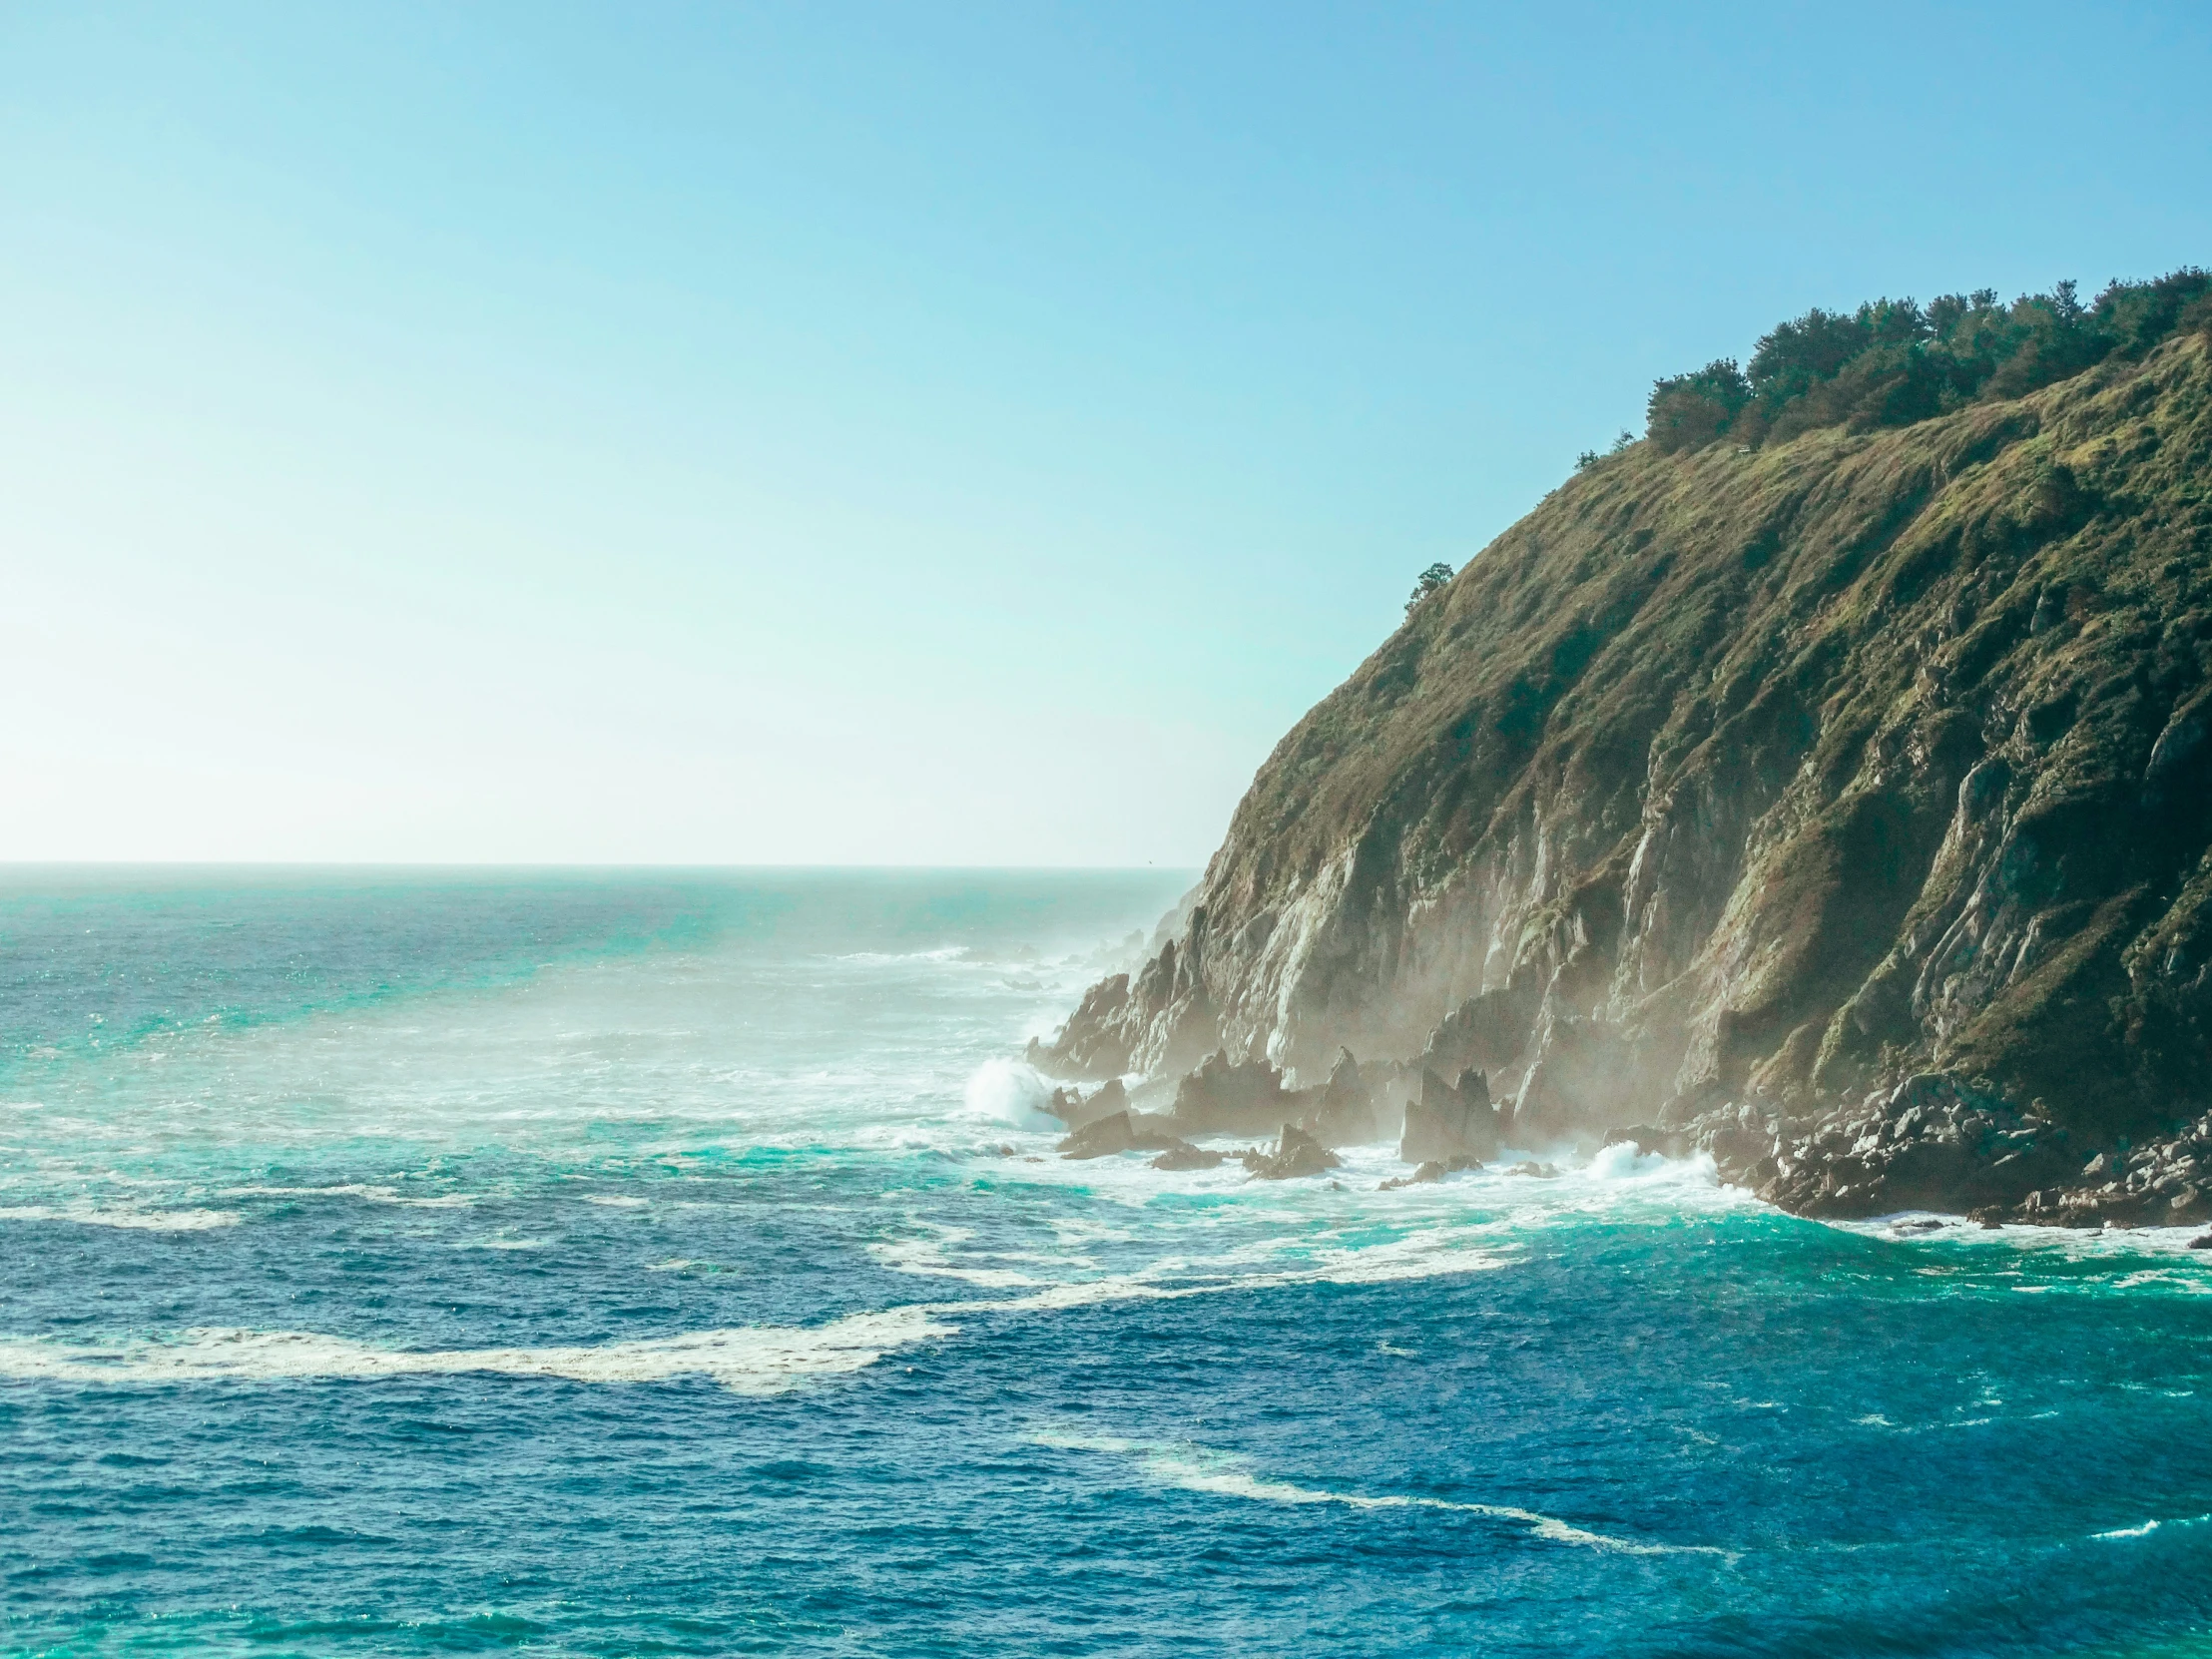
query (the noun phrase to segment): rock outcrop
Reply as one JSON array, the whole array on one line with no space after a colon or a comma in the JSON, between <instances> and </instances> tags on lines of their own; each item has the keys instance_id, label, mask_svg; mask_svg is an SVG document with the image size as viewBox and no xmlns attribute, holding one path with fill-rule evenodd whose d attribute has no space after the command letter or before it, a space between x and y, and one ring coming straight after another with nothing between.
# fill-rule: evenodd
<instances>
[{"instance_id":1,"label":"rock outcrop","mask_svg":"<svg viewBox=\"0 0 2212 1659\"><path fill-rule=\"evenodd\" d=\"M1070 1088L1056 1088L1047 1102L1047 1110L1061 1119L1071 1131L1081 1129L1098 1120L1129 1110L1128 1091L1119 1076L1108 1078L1101 1087L1087 1097Z\"/></svg>"},{"instance_id":2,"label":"rock outcrop","mask_svg":"<svg viewBox=\"0 0 2212 1659\"><path fill-rule=\"evenodd\" d=\"M1153 1117L1124 1110L1097 1118L1063 1139L1057 1147L1063 1159L1086 1160L1131 1151L1145 1150L1166 1153L1189 1153L1197 1150Z\"/></svg>"},{"instance_id":3,"label":"rock outcrop","mask_svg":"<svg viewBox=\"0 0 2212 1659\"><path fill-rule=\"evenodd\" d=\"M1672 455L1642 443L1591 464L1478 555L1285 739L1254 780L1178 930L1138 972L1096 985L1036 1063L1065 1075L1178 1077L1212 1054L1217 1078L1273 1075L1272 1112L1321 1088L1345 1048L1375 1073L1415 1078L1411 1152L1454 1130L1428 1102L1478 1070L1525 1148L1599 1144L1614 1123L1711 1143L1721 1165L1791 1209L1981 1208L2032 1219L2193 1218L2212 1050L2212 340L2192 332L2023 396L1877 432L1831 427L1751 451L1726 442Z\"/></svg>"},{"instance_id":4,"label":"rock outcrop","mask_svg":"<svg viewBox=\"0 0 2212 1659\"><path fill-rule=\"evenodd\" d=\"M1506 1131L1490 1099L1484 1074L1470 1069L1462 1071L1457 1084L1447 1084L1432 1069L1422 1069L1419 1093L1406 1102L1397 1152L1403 1161L1419 1165L1431 1160L1446 1161L1456 1158L1495 1159Z\"/></svg>"},{"instance_id":5,"label":"rock outcrop","mask_svg":"<svg viewBox=\"0 0 2212 1659\"><path fill-rule=\"evenodd\" d=\"M1253 1179L1280 1180L1320 1175L1342 1166L1342 1158L1326 1148L1311 1134L1295 1125L1285 1124L1273 1152L1263 1148L1251 1149L1241 1155Z\"/></svg>"}]
</instances>

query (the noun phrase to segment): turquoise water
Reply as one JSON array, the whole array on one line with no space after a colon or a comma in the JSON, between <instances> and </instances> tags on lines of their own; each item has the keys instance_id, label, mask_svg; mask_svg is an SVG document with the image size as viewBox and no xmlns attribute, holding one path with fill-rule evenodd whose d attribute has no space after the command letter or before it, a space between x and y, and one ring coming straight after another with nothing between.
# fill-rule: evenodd
<instances>
[{"instance_id":1,"label":"turquoise water","mask_svg":"<svg viewBox=\"0 0 2212 1659\"><path fill-rule=\"evenodd\" d=\"M1355 1154L1335 1185L1058 1160L1012 1056L1174 898L1178 880L1144 875L267 873L11 873L0 890L0 1648L10 1653L1083 1654L2175 1654L2212 1651L2212 1273L2173 1236L1830 1228L1761 1211L1693 1165L1611 1158L1548 1181L1491 1173L1385 1194L1386 1154Z\"/></svg>"}]
</instances>

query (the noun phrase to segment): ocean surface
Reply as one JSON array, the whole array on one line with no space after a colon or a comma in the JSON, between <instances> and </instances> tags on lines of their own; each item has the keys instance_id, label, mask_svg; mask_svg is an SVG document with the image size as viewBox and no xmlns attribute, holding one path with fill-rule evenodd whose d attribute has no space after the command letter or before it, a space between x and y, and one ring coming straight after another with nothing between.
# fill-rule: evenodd
<instances>
[{"instance_id":1,"label":"ocean surface","mask_svg":"<svg viewBox=\"0 0 2212 1659\"><path fill-rule=\"evenodd\" d=\"M1146 874L13 871L0 876L0 1650L10 1654L2188 1655L2212 1650L2212 1269L2177 1236L1824 1226L1776 1214L1714 1184L1708 1166L1608 1156L1548 1179L1488 1171L1391 1193L1387 1152L1355 1153L1334 1179L1253 1184L1239 1167L1165 1175L1137 1158L1062 1163L1015 1056L1172 903L1184 878Z\"/></svg>"}]
</instances>

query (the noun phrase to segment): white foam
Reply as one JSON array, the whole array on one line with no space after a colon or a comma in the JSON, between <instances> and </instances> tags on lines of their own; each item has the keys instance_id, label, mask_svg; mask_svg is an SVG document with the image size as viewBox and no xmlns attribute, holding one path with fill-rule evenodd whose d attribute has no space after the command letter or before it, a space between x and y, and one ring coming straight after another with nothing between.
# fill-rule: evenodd
<instances>
[{"instance_id":1,"label":"white foam","mask_svg":"<svg viewBox=\"0 0 2212 1659\"><path fill-rule=\"evenodd\" d=\"M967 1117L1002 1124L1024 1132L1047 1133L1061 1129L1060 1121L1044 1109L1052 1091L1040 1074L1023 1062L996 1057L983 1063L969 1078L964 1088L964 1106Z\"/></svg>"},{"instance_id":2,"label":"white foam","mask_svg":"<svg viewBox=\"0 0 2212 1659\"><path fill-rule=\"evenodd\" d=\"M1640 1154L1634 1142L1622 1141L1603 1147L1591 1160L1587 1170L1593 1177L1604 1180L1616 1180L1649 1175L1664 1169L1668 1161L1659 1153Z\"/></svg>"},{"instance_id":3,"label":"white foam","mask_svg":"<svg viewBox=\"0 0 2212 1659\"><path fill-rule=\"evenodd\" d=\"M189 1331L179 1339L94 1346L32 1341L0 1342L0 1378L115 1383L184 1383L229 1381L364 1381L405 1376L483 1374L523 1378L557 1378L585 1383L648 1382L706 1376L737 1394L768 1395L786 1391L811 1378L858 1372L897 1349L957 1332L917 1306L849 1316L821 1326L735 1328L597 1346L428 1351L392 1350L314 1333L212 1329Z\"/></svg>"},{"instance_id":4,"label":"white foam","mask_svg":"<svg viewBox=\"0 0 2212 1659\"><path fill-rule=\"evenodd\" d=\"M1440 1229L1364 1250L1323 1249L1307 1265L1254 1272L1224 1272L1256 1254L1276 1250L1272 1240L1209 1260L1166 1259L1135 1273L1048 1285L1024 1295L999 1300L930 1305L934 1311L949 1313L1011 1313L1056 1311L1124 1302L1165 1301L1322 1283L1353 1285L1391 1283L1497 1270L1510 1264L1510 1256L1456 1242L1468 1229Z\"/></svg>"},{"instance_id":5,"label":"white foam","mask_svg":"<svg viewBox=\"0 0 2212 1659\"><path fill-rule=\"evenodd\" d=\"M89 1206L33 1206L0 1207L0 1220L55 1222L119 1229L170 1232L204 1231L238 1225L242 1218L238 1212L202 1208L164 1211L129 1209L102 1209Z\"/></svg>"},{"instance_id":6,"label":"white foam","mask_svg":"<svg viewBox=\"0 0 2212 1659\"><path fill-rule=\"evenodd\" d=\"M944 1247L947 1242L960 1242L971 1236L964 1230L940 1228L940 1238L871 1243L866 1247L870 1256L890 1270L916 1276L943 1278L965 1282L984 1288L1027 1288L1040 1283L1035 1277L1018 1271L963 1265L946 1258Z\"/></svg>"},{"instance_id":7,"label":"white foam","mask_svg":"<svg viewBox=\"0 0 2212 1659\"><path fill-rule=\"evenodd\" d=\"M320 1186L242 1186L223 1189L223 1196L351 1197L368 1202L423 1208L467 1208L475 1202L473 1195L457 1193L426 1197L405 1196L391 1186L356 1183Z\"/></svg>"},{"instance_id":8,"label":"white foam","mask_svg":"<svg viewBox=\"0 0 2212 1659\"><path fill-rule=\"evenodd\" d=\"M1063 1449L1085 1450L1134 1457L1148 1476L1178 1489L1249 1500L1289 1504L1331 1504L1361 1510L1423 1508L1518 1522L1529 1534L1549 1541L1612 1552L1639 1555L1684 1554L1714 1555L1733 1563L1740 1554L1716 1546L1663 1544L1619 1537L1579 1527L1557 1517L1514 1506L1465 1502L1401 1494L1369 1494L1313 1488L1254 1476L1236 1459L1204 1448L1153 1446L1115 1437L1041 1430L1029 1436L1036 1443Z\"/></svg>"}]
</instances>

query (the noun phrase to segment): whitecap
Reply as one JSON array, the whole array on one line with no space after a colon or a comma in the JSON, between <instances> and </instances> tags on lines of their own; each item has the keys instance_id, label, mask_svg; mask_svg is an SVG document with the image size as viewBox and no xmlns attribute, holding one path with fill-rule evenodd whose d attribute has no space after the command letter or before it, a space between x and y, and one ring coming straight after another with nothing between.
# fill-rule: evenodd
<instances>
[{"instance_id":1,"label":"whitecap","mask_svg":"<svg viewBox=\"0 0 2212 1659\"><path fill-rule=\"evenodd\" d=\"M424 1197L406 1196L391 1186L354 1183L319 1186L242 1186L223 1189L223 1196L323 1197L352 1197L368 1202L423 1208L463 1208L471 1206L475 1200L471 1195L455 1193Z\"/></svg>"},{"instance_id":2,"label":"whitecap","mask_svg":"<svg viewBox=\"0 0 2212 1659\"><path fill-rule=\"evenodd\" d=\"M100 1209L88 1206L33 1206L0 1207L0 1220L57 1222L118 1229L169 1232L195 1232L236 1226L242 1219L238 1212L203 1208L162 1211L127 1209Z\"/></svg>"},{"instance_id":3,"label":"whitecap","mask_svg":"<svg viewBox=\"0 0 2212 1659\"><path fill-rule=\"evenodd\" d=\"M1516 1506L1467 1502L1404 1494L1371 1494L1306 1487L1253 1475L1239 1459L1203 1448L1150 1445L1113 1436L1061 1432L1047 1429L1031 1433L1033 1443L1064 1449L1091 1451L1133 1457L1149 1477L1175 1488L1212 1495L1295 1505L1332 1504L1359 1510L1425 1509L1461 1513L1518 1523L1531 1535L1549 1541L1623 1554L1699 1554L1717 1556L1733 1564L1741 1554L1717 1546L1656 1543L1597 1532L1549 1515Z\"/></svg>"},{"instance_id":4,"label":"whitecap","mask_svg":"<svg viewBox=\"0 0 2212 1659\"><path fill-rule=\"evenodd\" d=\"M818 1327L746 1327L594 1346L427 1351L387 1349L311 1332L205 1329L186 1332L180 1339L97 1345L31 1341L0 1342L0 1378L108 1383L177 1383L214 1382L364 1381L403 1376L482 1374L520 1378L554 1378L587 1383L651 1382L703 1376L740 1394L768 1395L786 1391L810 1378L858 1372L897 1349L957 1332L918 1307L852 1315Z\"/></svg>"}]
</instances>

